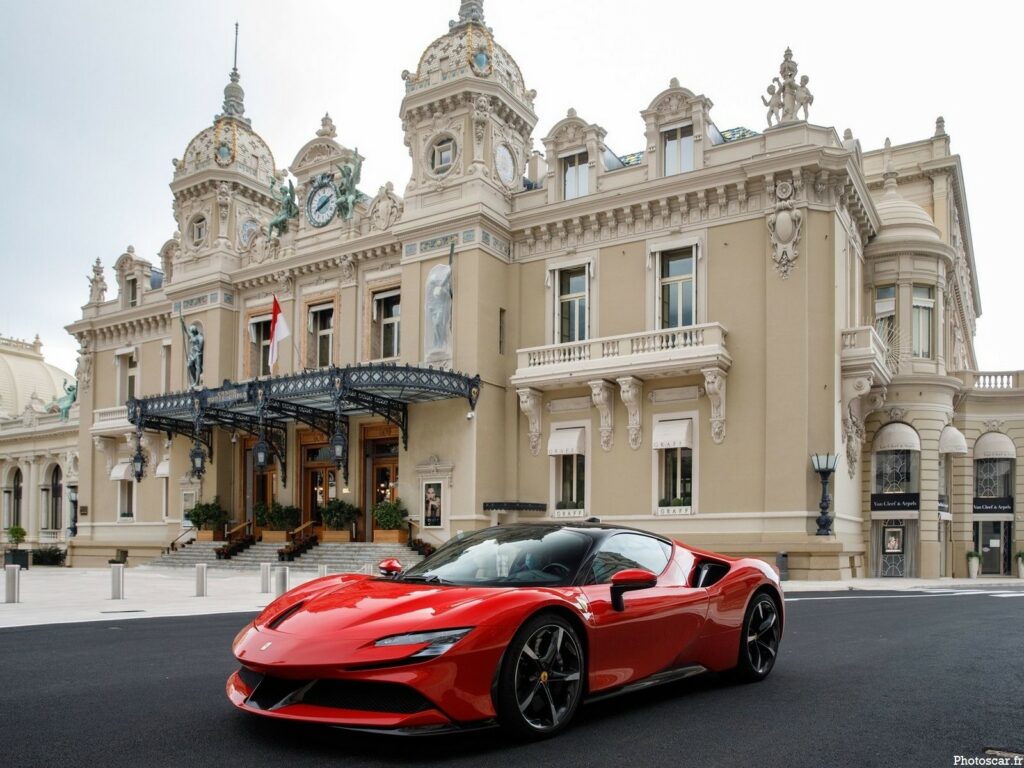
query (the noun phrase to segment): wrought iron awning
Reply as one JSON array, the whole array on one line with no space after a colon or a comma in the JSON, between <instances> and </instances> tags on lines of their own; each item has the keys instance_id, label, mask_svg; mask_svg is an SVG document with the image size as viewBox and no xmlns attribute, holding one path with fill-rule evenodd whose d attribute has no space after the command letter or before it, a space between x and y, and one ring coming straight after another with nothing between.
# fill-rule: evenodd
<instances>
[{"instance_id":1,"label":"wrought iron awning","mask_svg":"<svg viewBox=\"0 0 1024 768\"><path fill-rule=\"evenodd\" d=\"M342 368L333 367L238 383L226 382L220 387L133 399L128 404L128 420L142 429L184 435L206 446L211 460L213 455L212 428L219 425L265 438L281 465L283 481L286 458L286 421L298 421L320 431L328 437L339 435L344 439L347 468L348 416L374 412L399 428L403 445L407 450L408 404L465 397L471 410L475 409L480 390L480 377L445 370L393 364L367 364Z\"/></svg>"}]
</instances>

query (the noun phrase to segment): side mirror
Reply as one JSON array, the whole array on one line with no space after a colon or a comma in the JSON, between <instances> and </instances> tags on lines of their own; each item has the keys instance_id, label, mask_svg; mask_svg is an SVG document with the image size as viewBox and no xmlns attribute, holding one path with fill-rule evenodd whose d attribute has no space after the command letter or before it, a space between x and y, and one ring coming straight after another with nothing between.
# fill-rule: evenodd
<instances>
[{"instance_id":1,"label":"side mirror","mask_svg":"<svg viewBox=\"0 0 1024 768\"><path fill-rule=\"evenodd\" d=\"M396 558L387 558L380 561L377 566L379 571L382 576L396 576L402 572L403 567L400 561Z\"/></svg>"},{"instance_id":2,"label":"side mirror","mask_svg":"<svg viewBox=\"0 0 1024 768\"><path fill-rule=\"evenodd\" d=\"M623 611L625 607L623 597L626 592L650 588L657 585L657 576L651 572L644 569L624 569L616 573L611 578L611 601L614 611Z\"/></svg>"}]
</instances>

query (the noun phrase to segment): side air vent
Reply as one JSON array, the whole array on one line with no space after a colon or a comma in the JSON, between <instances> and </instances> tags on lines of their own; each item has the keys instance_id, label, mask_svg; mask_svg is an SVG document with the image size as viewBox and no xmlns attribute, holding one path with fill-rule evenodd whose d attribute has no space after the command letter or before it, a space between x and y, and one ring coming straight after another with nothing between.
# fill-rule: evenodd
<instances>
[{"instance_id":1,"label":"side air vent","mask_svg":"<svg viewBox=\"0 0 1024 768\"><path fill-rule=\"evenodd\" d=\"M706 588L711 586L723 578L729 570L729 566L724 564L711 561L701 561L696 568L694 582L694 586Z\"/></svg>"},{"instance_id":2,"label":"side air vent","mask_svg":"<svg viewBox=\"0 0 1024 768\"><path fill-rule=\"evenodd\" d=\"M303 607L305 601L301 601L286 609L267 624L267 628L275 629L279 627L282 623Z\"/></svg>"}]
</instances>

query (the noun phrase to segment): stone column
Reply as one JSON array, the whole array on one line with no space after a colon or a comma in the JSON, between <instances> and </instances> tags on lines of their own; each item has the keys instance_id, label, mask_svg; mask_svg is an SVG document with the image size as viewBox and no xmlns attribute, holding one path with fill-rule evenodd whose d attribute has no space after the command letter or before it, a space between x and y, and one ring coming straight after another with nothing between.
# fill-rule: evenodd
<instances>
[{"instance_id":1,"label":"stone column","mask_svg":"<svg viewBox=\"0 0 1024 768\"><path fill-rule=\"evenodd\" d=\"M38 487L37 478L38 471L35 456L19 462L23 474L22 497L22 526L27 532L26 541L38 541L39 529L40 530L38 513L40 492Z\"/></svg>"}]
</instances>

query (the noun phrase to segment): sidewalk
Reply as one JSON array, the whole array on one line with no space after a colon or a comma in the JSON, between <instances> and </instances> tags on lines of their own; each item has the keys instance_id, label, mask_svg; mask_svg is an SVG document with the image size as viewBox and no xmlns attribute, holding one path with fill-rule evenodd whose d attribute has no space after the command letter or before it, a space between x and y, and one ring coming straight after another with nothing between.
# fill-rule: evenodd
<instances>
[{"instance_id":1,"label":"sidewalk","mask_svg":"<svg viewBox=\"0 0 1024 768\"><path fill-rule=\"evenodd\" d=\"M272 593L260 594L260 572L208 569L207 597L195 597L195 571L191 569L152 568L144 566L124 569L124 600L111 600L111 573L109 569L78 569L36 566L20 574L20 602L15 604L0 603L0 628L45 624L195 615L234 612L258 612L274 598ZM786 594L859 590L905 591L927 589L979 589L1024 588L1024 581L1013 578L984 577L979 579L857 579L846 581L788 581L783 584ZM291 569L288 586L294 587L315 577L313 573Z\"/></svg>"}]
</instances>

